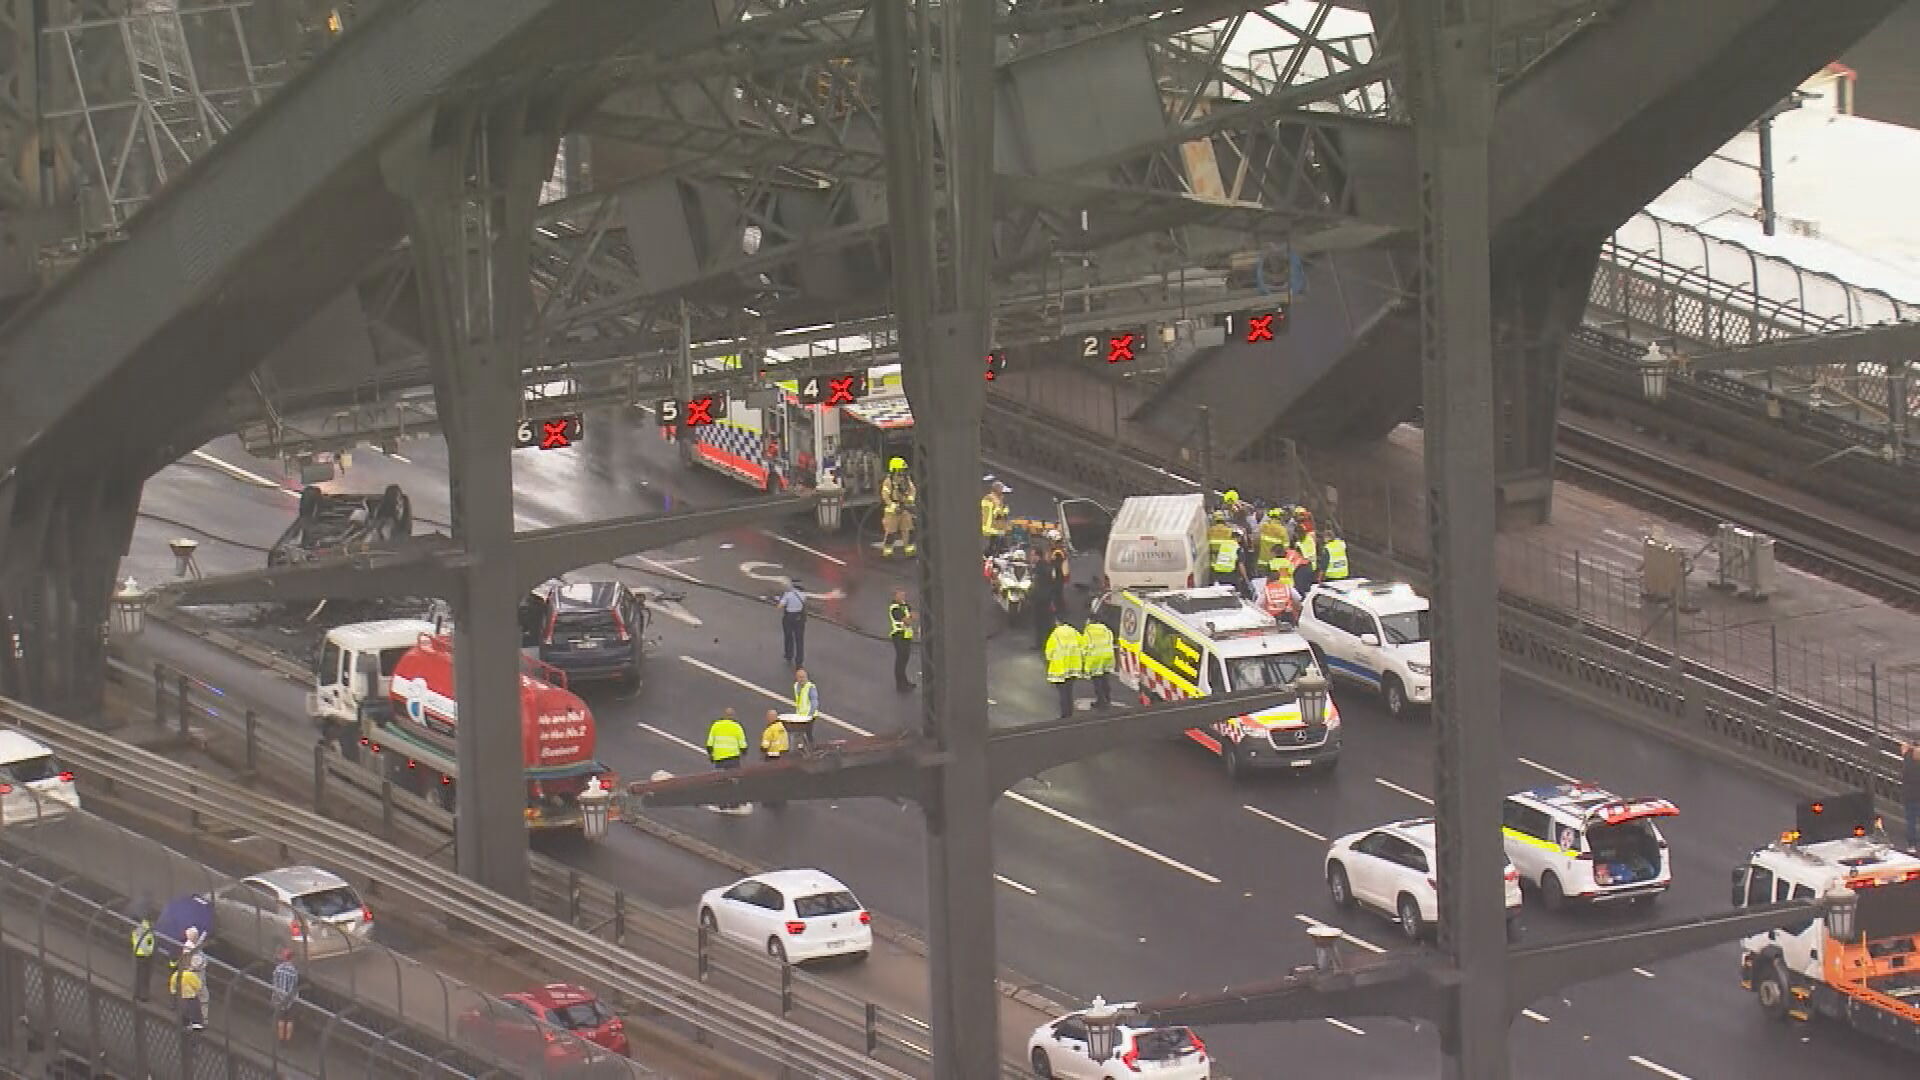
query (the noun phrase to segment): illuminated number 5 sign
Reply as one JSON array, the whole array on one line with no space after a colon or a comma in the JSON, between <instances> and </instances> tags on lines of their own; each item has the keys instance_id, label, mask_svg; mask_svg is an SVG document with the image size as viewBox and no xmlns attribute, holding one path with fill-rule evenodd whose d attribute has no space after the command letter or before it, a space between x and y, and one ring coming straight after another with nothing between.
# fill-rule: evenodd
<instances>
[{"instance_id":1,"label":"illuminated number 5 sign","mask_svg":"<svg viewBox=\"0 0 1920 1080\"><path fill-rule=\"evenodd\" d=\"M674 426L680 423L682 412L681 402L677 398L659 399L655 407L656 415L659 423L663 426Z\"/></svg>"}]
</instances>

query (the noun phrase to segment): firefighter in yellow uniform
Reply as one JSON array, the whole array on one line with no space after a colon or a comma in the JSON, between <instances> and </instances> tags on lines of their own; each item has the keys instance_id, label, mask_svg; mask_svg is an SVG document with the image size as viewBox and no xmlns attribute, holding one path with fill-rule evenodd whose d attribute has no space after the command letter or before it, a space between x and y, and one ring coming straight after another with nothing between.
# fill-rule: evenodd
<instances>
[{"instance_id":1,"label":"firefighter in yellow uniform","mask_svg":"<svg viewBox=\"0 0 1920 1080\"><path fill-rule=\"evenodd\" d=\"M1011 525L1010 510L1005 501L1008 488L996 479L988 476L989 491L981 498L981 527L984 545L984 557L990 558L1006 551Z\"/></svg>"},{"instance_id":2,"label":"firefighter in yellow uniform","mask_svg":"<svg viewBox=\"0 0 1920 1080\"><path fill-rule=\"evenodd\" d=\"M1273 559L1284 551L1289 541L1289 532L1285 512L1277 507L1268 510L1258 530L1258 547L1256 555L1258 566L1269 567Z\"/></svg>"},{"instance_id":3,"label":"firefighter in yellow uniform","mask_svg":"<svg viewBox=\"0 0 1920 1080\"><path fill-rule=\"evenodd\" d=\"M1056 686L1060 703L1060 719L1070 719L1074 713L1075 701L1074 681L1084 677L1082 635L1057 614L1054 628L1045 644L1045 653L1048 681Z\"/></svg>"},{"instance_id":4,"label":"firefighter in yellow uniform","mask_svg":"<svg viewBox=\"0 0 1920 1080\"><path fill-rule=\"evenodd\" d=\"M1111 707L1110 676L1115 667L1115 640L1111 629L1098 619L1089 617L1082 634L1082 659L1084 676L1092 683L1096 708Z\"/></svg>"},{"instance_id":5,"label":"firefighter in yellow uniform","mask_svg":"<svg viewBox=\"0 0 1920 1080\"><path fill-rule=\"evenodd\" d=\"M882 556L893 556L898 546L907 557L917 554L917 545L914 540L915 512L917 508L917 490L904 459L896 457L890 460L887 475L880 488L883 514L882 519L883 536L882 543Z\"/></svg>"}]
</instances>

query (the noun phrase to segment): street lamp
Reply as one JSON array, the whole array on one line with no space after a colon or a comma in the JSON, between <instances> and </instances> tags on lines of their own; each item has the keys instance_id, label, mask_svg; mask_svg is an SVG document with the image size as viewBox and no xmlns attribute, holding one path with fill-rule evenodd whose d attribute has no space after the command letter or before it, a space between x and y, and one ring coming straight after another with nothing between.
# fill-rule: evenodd
<instances>
[{"instance_id":1,"label":"street lamp","mask_svg":"<svg viewBox=\"0 0 1920 1080\"><path fill-rule=\"evenodd\" d=\"M113 619L115 634L128 637L140 634L143 629L145 609L149 601L148 595L141 591L135 579L130 576L123 583L113 598Z\"/></svg>"},{"instance_id":2,"label":"street lamp","mask_svg":"<svg viewBox=\"0 0 1920 1080\"><path fill-rule=\"evenodd\" d=\"M1315 959L1315 969L1323 972L1339 970L1342 966L1338 948L1343 932L1339 928L1321 924L1307 926L1307 933L1314 947Z\"/></svg>"},{"instance_id":3,"label":"street lamp","mask_svg":"<svg viewBox=\"0 0 1920 1080\"><path fill-rule=\"evenodd\" d=\"M1661 402L1666 395L1668 375L1673 365L1673 357L1656 342L1648 346L1639 366L1643 394L1650 402Z\"/></svg>"},{"instance_id":4,"label":"street lamp","mask_svg":"<svg viewBox=\"0 0 1920 1080\"><path fill-rule=\"evenodd\" d=\"M1296 680L1293 685L1299 706L1302 722L1309 725L1324 722L1326 709L1329 699L1329 685L1326 679L1317 674L1309 673Z\"/></svg>"},{"instance_id":5,"label":"street lamp","mask_svg":"<svg viewBox=\"0 0 1920 1080\"><path fill-rule=\"evenodd\" d=\"M196 581L203 577L196 561L196 553L199 545L197 541L183 536L169 541L169 547L176 559L175 572L176 577L190 577Z\"/></svg>"},{"instance_id":6,"label":"street lamp","mask_svg":"<svg viewBox=\"0 0 1920 1080\"><path fill-rule=\"evenodd\" d=\"M1830 937L1842 942L1851 941L1857 927L1858 895L1841 881L1834 881L1823 897L1826 903L1825 920Z\"/></svg>"},{"instance_id":7,"label":"street lamp","mask_svg":"<svg viewBox=\"0 0 1920 1080\"><path fill-rule=\"evenodd\" d=\"M1117 1028L1119 1009L1109 1004L1101 997L1096 997L1082 1016L1088 1032L1088 1055L1094 1062L1104 1062L1118 1050Z\"/></svg>"},{"instance_id":8,"label":"street lamp","mask_svg":"<svg viewBox=\"0 0 1920 1080\"><path fill-rule=\"evenodd\" d=\"M583 832L588 841L600 841L608 835L610 824L610 805L614 794L602 782L598 774L590 777L585 790L577 797L581 809Z\"/></svg>"}]
</instances>

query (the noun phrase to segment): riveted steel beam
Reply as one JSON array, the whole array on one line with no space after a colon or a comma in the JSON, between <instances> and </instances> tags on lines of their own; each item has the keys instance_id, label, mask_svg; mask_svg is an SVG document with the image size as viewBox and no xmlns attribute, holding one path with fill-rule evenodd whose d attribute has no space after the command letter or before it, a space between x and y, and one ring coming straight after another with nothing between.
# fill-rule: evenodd
<instances>
[{"instance_id":1,"label":"riveted steel beam","mask_svg":"<svg viewBox=\"0 0 1920 1080\"><path fill-rule=\"evenodd\" d=\"M1824 901L1764 905L1739 911L1711 914L1650 927L1581 939L1515 949L1510 952L1507 967L1509 1009L1514 1010L1573 984L1622 972L1643 964L1824 917Z\"/></svg>"},{"instance_id":2,"label":"riveted steel beam","mask_svg":"<svg viewBox=\"0 0 1920 1080\"><path fill-rule=\"evenodd\" d=\"M1021 780L1035 777L1059 766L1083 760L1106 749L1142 743L1193 729L1211 729L1230 718L1288 704L1296 700L1291 692L1262 690L1241 692L1051 721L998 730L988 736L989 774L995 791L1004 792Z\"/></svg>"}]
</instances>

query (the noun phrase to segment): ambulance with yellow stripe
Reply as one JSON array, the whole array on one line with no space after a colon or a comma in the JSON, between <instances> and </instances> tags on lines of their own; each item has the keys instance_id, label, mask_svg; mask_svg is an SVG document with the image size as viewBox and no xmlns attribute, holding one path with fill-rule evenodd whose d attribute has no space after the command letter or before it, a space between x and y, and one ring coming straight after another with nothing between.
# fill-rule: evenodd
<instances>
[{"instance_id":1,"label":"ambulance with yellow stripe","mask_svg":"<svg viewBox=\"0 0 1920 1080\"><path fill-rule=\"evenodd\" d=\"M1255 689L1287 687L1309 673L1324 678L1306 641L1242 598L1230 585L1157 591L1118 590L1101 598L1096 615L1114 630L1118 649L1116 664L1118 679L1145 704ZM1261 770L1301 771L1334 768L1341 750L1341 720L1329 694L1320 717L1304 718L1297 702L1222 720L1206 728L1188 729L1185 736L1220 757L1230 778Z\"/></svg>"},{"instance_id":2,"label":"ambulance with yellow stripe","mask_svg":"<svg viewBox=\"0 0 1920 1080\"><path fill-rule=\"evenodd\" d=\"M836 385L835 377L822 375L778 382L771 388L778 398L773 404L748 405L737 397L729 402L725 416L687 430L693 461L767 493L818 487L823 478L832 477L845 490L844 507L855 508L876 502L888 460L896 456L911 461L913 419L901 383L899 364L892 364L854 372L854 383Z\"/></svg>"}]
</instances>

